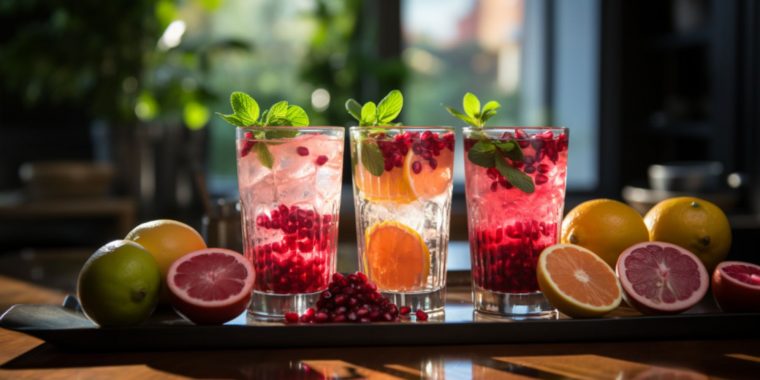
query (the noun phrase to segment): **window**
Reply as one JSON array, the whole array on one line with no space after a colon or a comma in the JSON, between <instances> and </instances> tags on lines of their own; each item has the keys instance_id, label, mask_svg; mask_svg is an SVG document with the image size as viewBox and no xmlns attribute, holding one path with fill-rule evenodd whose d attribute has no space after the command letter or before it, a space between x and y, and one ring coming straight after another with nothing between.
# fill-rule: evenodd
<instances>
[{"instance_id":1,"label":"window","mask_svg":"<svg viewBox=\"0 0 760 380\"><path fill-rule=\"evenodd\" d=\"M410 125L462 125L459 121L448 115L441 105L446 104L460 107L462 95L469 90L483 99L497 99L503 107L499 114L490 121L489 125L533 125L558 124L571 128L568 188L572 190L591 190L596 189L598 177L597 113L598 21L598 0L587 0L568 2L544 0L402 0L402 16L403 59L410 71L405 87L406 101L404 120ZM458 145L454 181L461 186L464 180L463 147Z\"/></svg>"}]
</instances>

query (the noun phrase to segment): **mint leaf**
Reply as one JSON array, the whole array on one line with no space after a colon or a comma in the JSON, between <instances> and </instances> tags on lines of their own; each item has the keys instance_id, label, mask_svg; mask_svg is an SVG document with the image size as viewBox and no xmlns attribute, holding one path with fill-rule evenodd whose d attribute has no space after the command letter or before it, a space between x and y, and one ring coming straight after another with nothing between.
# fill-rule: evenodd
<instances>
[{"instance_id":1,"label":"mint leaf","mask_svg":"<svg viewBox=\"0 0 760 380\"><path fill-rule=\"evenodd\" d=\"M497 110L501 107L499 103L496 101L488 101L483 107L481 113L484 114L487 112L491 112L492 110L495 114L496 109Z\"/></svg>"},{"instance_id":2,"label":"mint leaf","mask_svg":"<svg viewBox=\"0 0 760 380\"><path fill-rule=\"evenodd\" d=\"M524 158L520 145L513 141L509 141L501 144L507 144L512 143L513 147L513 149L509 150L504 150L502 151L504 155L505 156L509 158L513 161L522 161Z\"/></svg>"},{"instance_id":3,"label":"mint leaf","mask_svg":"<svg viewBox=\"0 0 760 380\"><path fill-rule=\"evenodd\" d=\"M503 176L513 185L529 195L535 191L535 186L531 177L518 169L511 166L506 163L503 157L497 157L495 161L495 166L499 173Z\"/></svg>"},{"instance_id":4,"label":"mint leaf","mask_svg":"<svg viewBox=\"0 0 760 380\"><path fill-rule=\"evenodd\" d=\"M374 176L381 176L385 170L384 165L384 158L379 148L376 143L367 140L361 141L359 156L360 156L362 165Z\"/></svg>"},{"instance_id":5,"label":"mint leaf","mask_svg":"<svg viewBox=\"0 0 760 380\"><path fill-rule=\"evenodd\" d=\"M378 121L381 124L391 123L400 113L403 107L403 94L398 90L392 90L378 103L376 112Z\"/></svg>"},{"instance_id":6,"label":"mint leaf","mask_svg":"<svg viewBox=\"0 0 760 380\"><path fill-rule=\"evenodd\" d=\"M507 153L513 151L517 145L514 141L509 141L503 142L499 141L495 141L494 144L502 153Z\"/></svg>"},{"instance_id":7,"label":"mint leaf","mask_svg":"<svg viewBox=\"0 0 760 380\"><path fill-rule=\"evenodd\" d=\"M361 122L361 115L362 107L356 100L352 99L348 99L346 102L345 107L348 113L356 120Z\"/></svg>"},{"instance_id":8,"label":"mint leaf","mask_svg":"<svg viewBox=\"0 0 760 380\"><path fill-rule=\"evenodd\" d=\"M295 128L286 128L279 130L271 130L265 132L265 139L278 139L291 138L297 136L300 132Z\"/></svg>"},{"instance_id":9,"label":"mint leaf","mask_svg":"<svg viewBox=\"0 0 760 380\"><path fill-rule=\"evenodd\" d=\"M257 156L262 165L272 170L273 164L273 157L271 153L268 148L267 144L263 142L260 142L255 145Z\"/></svg>"},{"instance_id":10,"label":"mint leaf","mask_svg":"<svg viewBox=\"0 0 760 380\"><path fill-rule=\"evenodd\" d=\"M468 159L473 163L479 166L489 168L494 167L497 154L496 146L491 142L487 140L481 140L474 145L468 152Z\"/></svg>"},{"instance_id":11,"label":"mint leaf","mask_svg":"<svg viewBox=\"0 0 760 380\"><path fill-rule=\"evenodd\" d=\"M479 125L474 119L469 116L462 113L451 107L447 106L446 105L446 110L453 116L457 118L474 127L479 127Z\"/></svg>"},{"instance_id":12,"label":"mint leaf","mask_svg":"<svg viewBox=\"0 0 760 380\"><path fill-rule=\"evenodd\" d=\"M244 121L237 115L235 114L231 114L227 115L217 112L216 113L217 115L230 124L235 126L242 127L246 127L253 124L248 124Z\"/></svg>"},{"instance_id":13,"label":"mint leaf","mask_svg":"<svg viewBox=\"0 0 760 380\"><path fill-rule=\"evenodd\" d=\"M234 91L230 97L230 104L235 115L237 115L240 120L244 122L246 126L255 124L259 117L259 107L257 102L252 97L245 93L238 91Z\"/></svg>"},{"instance_id":14,"label":"mint leaf","mask_svg":"<svg viewBox=\"0 0 760 380\"><path fill-rule=\"evenodd\" d=\"M360 126L368 126L375 125L377 121L376 105L372 101L365 103L361 110L361 115Z\"/></svg>"},{"instance_id":15,"label":"mint leaf","mask_svg":"<svg viewBox=\"0 0 760 380\"><path fill-rule=\"evenodd\" d=\"M475 120L479 119L480 115L480 109L481 107L479 99L473 94L468 92L464 95L463 102L463 109L466 114Z\"/></svg>"},{"instance_id":16,"label":"mint leaf","mask_svg":"<svg viewBox=\"0 0 760 380\"><path fill-rule=\"evenodd\" d=\"M287 101L280 101L271 106L268 112L264 125L281 125L286 124L287 119L288 103Z\"/></svg>"},{"instance_id":17,"label":"mint leaf","mask_svg":"<svg viewBox=\"0 0 760 380\"><path fill-rule=\"evenodd\" d=\"M286 117L289 121L290 126L298 127L303 126L309 126L309 119L304 109L299 106L295 105L291 105L287 107Z\"/></svg>"}]
</instances>

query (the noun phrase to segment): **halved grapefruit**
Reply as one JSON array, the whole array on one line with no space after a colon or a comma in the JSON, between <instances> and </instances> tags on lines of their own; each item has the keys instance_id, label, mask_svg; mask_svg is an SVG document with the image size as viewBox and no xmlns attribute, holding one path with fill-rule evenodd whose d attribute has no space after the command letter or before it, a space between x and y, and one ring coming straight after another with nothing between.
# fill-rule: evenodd
<instances>
[{"instance_id":1,"label":"halved grapefruit","mask_svg":"<svg viewBox=\"0 0 760 380\"><path fill-rule=\"evenodd\" d=\"M182 257L173 263L168 272L167 279L171 304L182 316L196 324L221 324L233 319L245 311L249 301L254 282L254 273L252 265L242 254L222 248L210 248L196 251Z\"/></svg>"},{"instance_id":2,"label":"halved grapefruit","mask_svg":"<svg viewBox=\"0 0 760 380\"><path fill-rule=\"evenodd\" d=\"M551 304L563 313L574 318L583 317L594 317L603 315L617 308L621 301L621 290L614 272L601 258L591 251L580 246L568 244L557 244L546 248L539 257L537 269L537 275L539 287Z\"/></svg>"},{"instance_id":3,"label":"halved grapefruit","mask_svg":"<svg viewBox=\"0 0 760 380\"><path fill-rule=\"evenodd\" d=\"M704 266L697 256L685 249L676 245L662 242L653 241L635 244L624 251L617 260L616 269L624 294L624 298L628 304L645 314L673 314L680 313L690 308L700 301L706 293L709 285L708 275Z\"/></svg>"},{"instance_id":4,"label":"halved grapefruit","mask_svg":"<svg viewBox=\"0 0 760 380\"><path fill-rule=\"evenodd\" d=\"M734 261L727 261L719 264L713 274L712 279L712 290L714 298L722 310L728 312L760 312L760 266L750 263Z\"/></svg>"}]
</instances>

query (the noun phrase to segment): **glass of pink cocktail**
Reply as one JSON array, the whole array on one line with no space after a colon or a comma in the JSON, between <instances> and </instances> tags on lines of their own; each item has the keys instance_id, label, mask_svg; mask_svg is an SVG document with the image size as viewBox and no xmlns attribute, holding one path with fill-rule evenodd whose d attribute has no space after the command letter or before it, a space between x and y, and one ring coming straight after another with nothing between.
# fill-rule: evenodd
<instances>
[{"instance_id":1,"label":"glass of pink cocktail","mask_svg":"<svg viewBox=\"0 0 760 380\"><path fill-rule=\"evenodd\" d=\"M466 197L468 212L468 226L471 254L473 293L474 306L476 311L506 315L534 315L554 312L539 290L536 275L536 266L539 254L548 246L558 243L565 196L568 144L568 129L556 127L496 127L478 128L468 127L464 129L465 152ZM491 167L475 164L472 159L482 162L483 156L488 157L489 147L504 150L504 156L495 156L501 161ZM521 184L517 187L504 174Z\"/></svg>"},{"instance_id":2,"label":"glass of pink cocktail","mask_svg":"<svg viewBox=\"0 0 760 380\"><path fill-rule=\"evenodd\" d=\"M291 311L301 313L314 304L336 270L336 255L344 140L344 128L340 127L267 127L237 128L237 163L245 256L253 263L255 271L255 284L249 311L256 316L278 318Z\"/></svg>"}]
</instances>

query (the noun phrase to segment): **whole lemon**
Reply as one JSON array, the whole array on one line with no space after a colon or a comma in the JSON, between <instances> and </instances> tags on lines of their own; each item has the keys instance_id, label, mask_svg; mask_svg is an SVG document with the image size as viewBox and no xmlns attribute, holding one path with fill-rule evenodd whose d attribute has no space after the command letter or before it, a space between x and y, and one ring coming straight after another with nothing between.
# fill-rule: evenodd
<instances>
[{"instance_id":1,"label":"whole lemon","mask_svg":"<svg viewBox=\"0 0 760 380\"><path fill-rule=\"evenodd\" d=\"M721 209L709 201L693 197L677 197L662 201L649 210L644 219L649 232L650 239L654 241L662 241L678 245L697 255L706 267L708 272L712 272L719 262L723 261L727 255L731 245L732 237L731 229L728 219Z\"/></svg>"},{"instance_id":2,"label":"whole lemon","mask_svg":"<svg viewBox=\"0 0 760 380\"><path fill-rule=\"evenodd\" d=\"M151 315L157 304L161 280L161 275L155 259L139 245L131 241L115 240L98 249L87 261L81 270L78 278L77 293L85 314L100 326L127 326L141 323Z\"/></svg>"},{"instance_id":3,"label":"whole lemon","mask_svg":"<svg viewBox=\"0 0 760 380\"><path fill-rule=\"evenodd\" d=\"M620 254L633 244L649 240L649 235L645 224L640 214L630 206L611 199L596 199L581 203L569 212L563 221L561 231L561 243L579 245L592 251L604 260L613 269Z\"/></svg>"}]
</instances>

